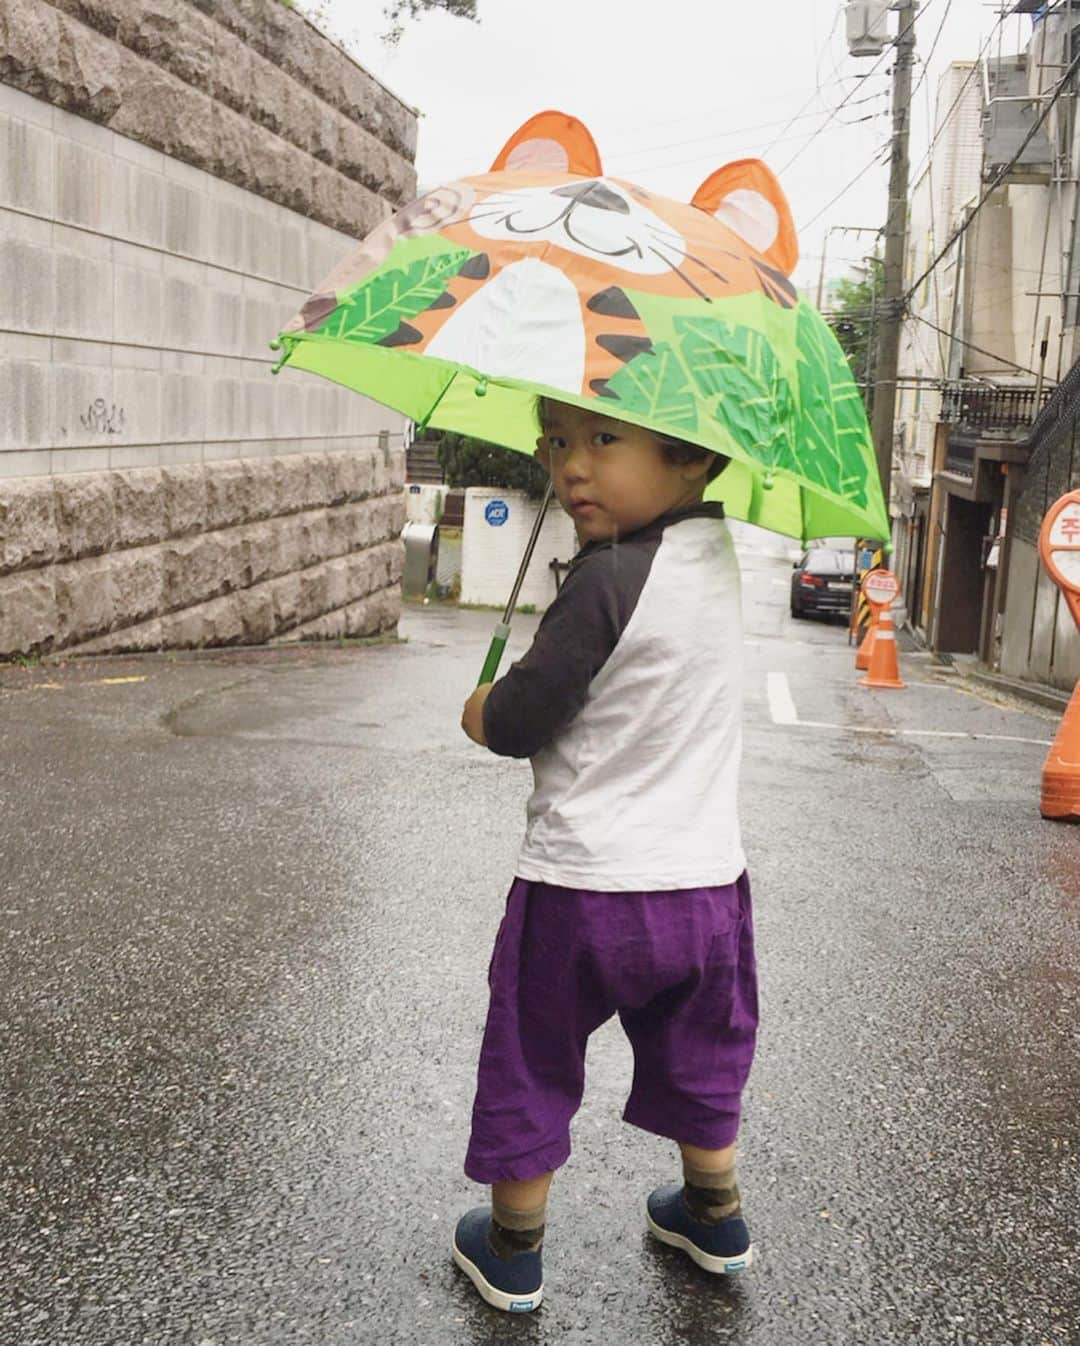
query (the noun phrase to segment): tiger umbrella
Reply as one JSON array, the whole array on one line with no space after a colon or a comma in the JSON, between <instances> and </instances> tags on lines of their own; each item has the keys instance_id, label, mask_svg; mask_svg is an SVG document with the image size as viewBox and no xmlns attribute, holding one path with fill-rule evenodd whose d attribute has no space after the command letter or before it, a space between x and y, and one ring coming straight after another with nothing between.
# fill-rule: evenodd
<instances>
[{"instance_id":1,"label":"tiger umbrella","mask_svg":"<svg viewBox=\"0 0 1080 1346\"><path fill-rule=\"evenodd\" d=\"M626 420L726 455L732 461L707 489L705 497L722 501L728 515L801 540L828 535L888 536L888 520L862 401L840 347L818 312L799 296L788 278L799 255L790 209L775 177L759 159L736 160L708 177L686 205L605 175L588 128L565 113L538 113L511 137L488 172L432 189L375 230L325 281L278 337L282 365L319 373L403 413L421 425L458 432L531 455L537 437L536 398L541 395ZM508 625L517 587L500 630Z\"/></svg>"}]
</instances>

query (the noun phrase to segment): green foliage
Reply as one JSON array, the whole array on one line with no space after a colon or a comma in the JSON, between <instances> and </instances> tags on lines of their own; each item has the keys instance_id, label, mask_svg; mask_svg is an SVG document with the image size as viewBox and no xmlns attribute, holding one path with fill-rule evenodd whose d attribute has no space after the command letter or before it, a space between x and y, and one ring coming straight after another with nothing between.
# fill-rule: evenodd
<instances>
[{"instance_id":1,"label":"green foliage","mask_svg":"<svg viewBox=\"0 0 1080 1346\"><path fill-rule=\"evenodd\" d=\"M398 42L404 30L405 22L417 19L424 13L434 10L441 10L453 16L474 21L478 21L477 8L477 0L392 0L384 7L384 14L391 25L383 40L392 46Z\"/></svg>"},{"instance_id":2,"label":"green foliage","mask_svg":"<svg viewBox=\"0 0 1080 1346\"><path fill-rule=\"evenodd\" d=\"M548 475L534 459L521 453L466 436L444 432L438 448L438 458L448 484L453 490L476 485L521 490L531 499L540 499L547 488Z\"/></svg>"},{"instance_id":3,"label":"green foliage","mask_svg":"<svg viewBox=\"0 0 1080 1346\"><path fill-rule=\"evenodd\" d=\"M873 389L876 373L874 308L883 292L883 263L879 257L870 258L865 275L860 280L842 280L837 287L837 297L829 317L829 323L846 357L853 377L860 388L868 415L872 412Z\"/></svg>"}]
</instances>

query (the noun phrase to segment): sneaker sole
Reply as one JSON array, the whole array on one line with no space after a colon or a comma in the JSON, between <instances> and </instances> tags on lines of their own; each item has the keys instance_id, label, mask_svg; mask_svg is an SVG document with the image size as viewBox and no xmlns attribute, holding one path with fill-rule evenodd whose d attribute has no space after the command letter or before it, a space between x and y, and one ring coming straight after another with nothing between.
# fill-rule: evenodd
<instances>
[{"instance_id":1,"label":"sneaker sole","mask_svg":"<svg viewBox=\"0 0 1080 1346\"><path fill-rule=\"evenodd\" d=\"M647 1209L646 1216L649 1229L655 1238L666 1245L682 1250L702 1269L713 1274L736 1274L749 1268L753 1261L753 1246L749 1246L745 1252L734 1257L723 1257L707 1254L685 1236L665 1229L655 1223Z\"/></svg>"},{"instance_id":2,"label":"sneaker sole","mask_svg":"<svg viewBox=\"0 0 1080 1346\"><path fill-rule=\"evenodd\" d=\"M500 1311L512 1313L526 1313L535 1310L543 1300L543 1285L530 1295L511 1295L491 1285L477 1266L459 1250L455 1240L452 1246L452 1254L454 1262L469 1278L484 1301Z\"/></svg>"}]
</instances>

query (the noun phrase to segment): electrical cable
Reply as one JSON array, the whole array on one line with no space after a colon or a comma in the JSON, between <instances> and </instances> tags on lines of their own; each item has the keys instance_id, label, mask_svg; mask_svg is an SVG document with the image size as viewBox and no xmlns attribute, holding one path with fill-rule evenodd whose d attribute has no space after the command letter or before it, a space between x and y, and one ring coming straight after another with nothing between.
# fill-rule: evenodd
<instances>
[{"instance_id":1,"label":"electrical cable","mask_svg":"<svg viewBox=\"0 0 1080 1346\"><path fill-rule=\"evenodd\" d=\"M985 203L1020 159L1023 153L1041 127L1053 107L1080 66L1080 51L1069 65L1014 155L998 172L983 192L963 223L953 233L945 245L930 264L905 292L902 298L905 305L922 282L940 263L954 244L967 230Z\"/></svg>"},{"instance_id":2,"label":"electrical cable","mask_svg":"<svg viewBox=\"0 0 1080 1346\"><path fill-rule=\"evenodd\" d=\"M811 218L801 224L800 230L806 230L825 214L829 210L849 191L859 183L870 169L884 162L884 157L889 153L891 146L891 140L876 149L869 162L863 165L851 181Z\"/></svg>"},{"instance_id":3,"label":"electrical cable","mask_svg":"<svg viewBox=\"0 0 1080 1346\"><path fill-rule=\"evenodd\" d=\"M974 351L1022 373L1038 377L1037 372L1004 357L963 339L939 327L925 318L913 313L907 315L916 321L948 336L958 344Z\"/></svg>"},{"instance_id":4,"label":"electrical cable","mask_svg":"<svg viewBox=\"0 0 1080 1346\"><path fill-rule=\"evenodd\" d=\"M849 100L850 94L837 105L826 122L812 134L803 147L779 170L777 174L783 174L817 138ZM922 19L937 0L926 0L922 11L914 10L911 18L907 25L889 45L893 47L903 40L913 28L918 19ZM872 75L888 54L890 48L886 48L877 59L865 77Z\"/></svg>"}]
</instances>

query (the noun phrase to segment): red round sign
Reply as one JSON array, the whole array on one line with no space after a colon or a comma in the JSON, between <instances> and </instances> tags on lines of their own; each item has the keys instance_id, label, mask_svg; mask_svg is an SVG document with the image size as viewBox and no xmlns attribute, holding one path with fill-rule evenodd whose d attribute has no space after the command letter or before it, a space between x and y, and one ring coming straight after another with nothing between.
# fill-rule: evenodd
<instances>
[{"instance_id":1,"label":"red round sign","mask_svg":"<svg viewBox=\"0 0 1080 1346\"><path fill-rule=\"evenodd\" d=\"M862 582L862 593L871 607L886 608L893 602L899 592L899 583L894 573L885 569L876 569L867 573Z\"/></svg>"}]
</instances>

